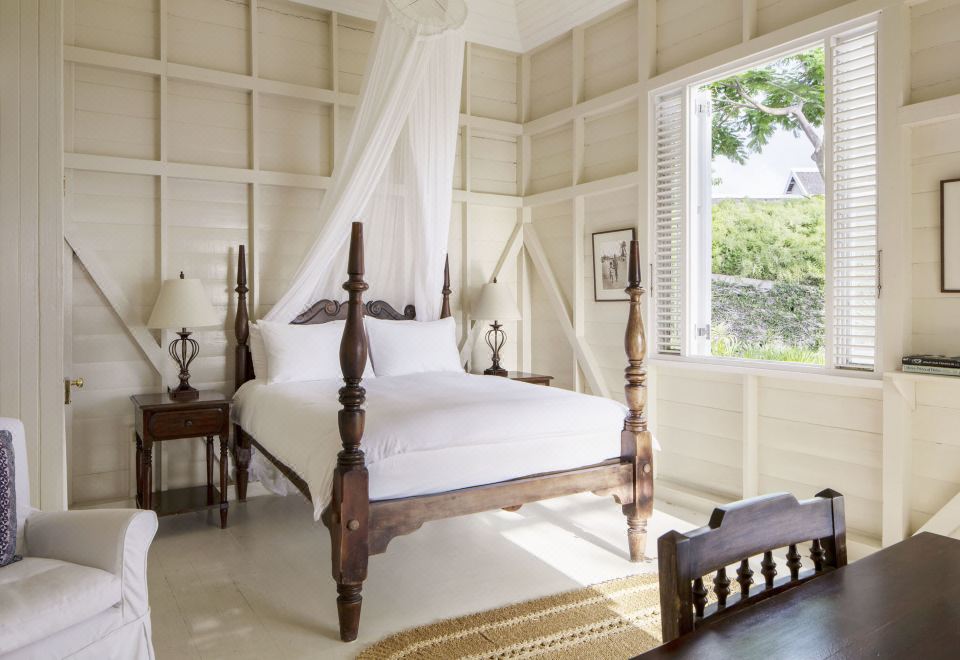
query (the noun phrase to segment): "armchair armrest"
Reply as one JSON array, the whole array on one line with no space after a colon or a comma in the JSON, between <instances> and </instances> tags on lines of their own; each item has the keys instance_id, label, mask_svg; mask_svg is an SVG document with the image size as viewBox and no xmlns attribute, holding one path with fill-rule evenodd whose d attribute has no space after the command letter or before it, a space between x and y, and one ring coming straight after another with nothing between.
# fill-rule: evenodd
<instances>
[{"instance_id":1,"label":"armchair armrest","mask_svg":"<svg viewBox=\"0 0 960 660\"><path fill-rule=\"evenodd\" d=\"M104 570L120 577L122 586L122 613L124 622L132 621L146 613L149 608L147 588L147 555L158 526L155 512L126 509L99 509L78 511L38 513L28 517L25 530L26 556L50 558Z\"/></svg>"}]
</instances>

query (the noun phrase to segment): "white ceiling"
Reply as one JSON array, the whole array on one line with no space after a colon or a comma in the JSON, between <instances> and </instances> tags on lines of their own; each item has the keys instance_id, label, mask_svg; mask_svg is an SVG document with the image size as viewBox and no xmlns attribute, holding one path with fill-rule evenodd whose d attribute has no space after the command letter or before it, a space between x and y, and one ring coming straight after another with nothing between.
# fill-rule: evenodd
<instances>
[{"instance_id":1,"label":"white ceiling","mask_svg":"<svg viewBox=\"0 0 960 660\"><path fill-rule=\"evenodd\" d=\"M473 42L519 53L527 52L582 23L614 7L624 4L624 0L466 0L469 10L465 28L467 40ZM381 0L293 0L304 4L371 20L377 19Z\"/></svg>"}]
</instances>

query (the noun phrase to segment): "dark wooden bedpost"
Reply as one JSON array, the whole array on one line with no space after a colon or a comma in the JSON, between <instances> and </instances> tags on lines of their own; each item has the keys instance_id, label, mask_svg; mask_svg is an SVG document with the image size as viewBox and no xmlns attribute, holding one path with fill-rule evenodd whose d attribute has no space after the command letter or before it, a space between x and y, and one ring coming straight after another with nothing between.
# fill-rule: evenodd
<instances>
[{"instance_id":1,"label":"dark wooden bedpost","mask_svg":"<svg viewBox=\"0 0 960 660\"><path fill-rule=\"evenodd\" d=\"M442 303L440 317L441 319L451 317L450 299L450 295L452 292L450 285L449 253L445 259L443 283L442 294Z\"/></svg>"},{"instance_id":2,"label":"dark wooden bedpost","mask_svg":"<svg viewBox=\"0 0 960 660\"><path fill-rule=\"evenodd\" d=\"M627 292L630 298L628 321L625 336L625 349L628 361L625 371L625 398L628 409L621 437L621 454L623 458L632 461L634 470L633 491L633 502L622 507L628 522L628 538L631 561L641 561L645 556L647 521L653 510L653 470L652 437L647 428L646 410L647 396L646 381L647 375L644 363L646 352L646 342L642 316L641 298L645 291L641 285L638 241L632 240L630 246Z\"/></svg>"},{"instance_id":3,"label":"dark wooden bedpost","mask_svg":"<svg viewBox=\"0 0 960 660\"><path fill-rule=\"evenodd\" d=\"M342 287L349 293L346 323L340 347L340 362L345 385L339 390L339 400L343 407L337 418L342 444L334 474L330 519L333 576L337 583L337 602L341 640L352 641L357 637L362 603L361 588L367 572L369 506L368 473L360 447L365 418L364 408L365 391L361 386L362 375L367 361L367 346L363 322L363 292L369 287L363 280L364 269L362 223L354 222L352 226L347 280Z\"/></svg>"},{"instance_id":4,"label":"dark wooden bedpost","mask_svg":"<svg viewBox=\"0 0 960 660\"><path fill-rule=\"evenodd\" d=\"M238 295L235 322L236 347L235 352L235 386L238 390L250 377L250 351L248 343L249 337L249 314L247 304L247 271L244 245L239 245L236 279L237 285L235 290ZM248 472L251 453L249 437L244 433L239 425L234 425L234 458L237 470L236 479L237 500L245 501L247 496Z\"/></svg>"}]
</instances>

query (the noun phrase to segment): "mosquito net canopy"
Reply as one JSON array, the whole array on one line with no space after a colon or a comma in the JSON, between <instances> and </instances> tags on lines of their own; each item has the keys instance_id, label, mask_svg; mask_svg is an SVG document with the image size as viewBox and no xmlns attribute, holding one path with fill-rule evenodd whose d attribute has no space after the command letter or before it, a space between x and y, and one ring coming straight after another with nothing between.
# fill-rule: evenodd
<instances>
[{"instance_id":1,"label":"mosquito net canopy","mask_svg":"<svg viewBox=\"0 0 960 660\"><path fill-rule=\"evenodd\" d=\"M443 263L447 248L460 102L466 8L463 0L385 0L381 9L350 138L321 204L322 229L293 279L289 289L265 317L270 320L289 321L318 299L343 300L350 224L357 220L364 222L366 280L370 285L371 298L384 300L399 308L409 303L416 305L418 318L429 321L439 316Z\"/></svg>"}]
</instances>

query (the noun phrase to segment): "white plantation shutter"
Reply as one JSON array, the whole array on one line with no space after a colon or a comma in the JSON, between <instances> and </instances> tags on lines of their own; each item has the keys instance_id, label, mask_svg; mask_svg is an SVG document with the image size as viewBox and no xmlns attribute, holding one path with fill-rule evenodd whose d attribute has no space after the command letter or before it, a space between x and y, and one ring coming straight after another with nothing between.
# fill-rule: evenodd
<instances>
[{"instance_id":1,"label":"white plantation shutter","mask_svg":"<svg viewBox=\"0 0 960 660\"><path fill-rule=\"evenodd\" d=\"M657 349L658 353L679 354L681 350L682 306L683 222L684 183L683 178L683 130L682 93L678 91L658 98L656 102L655 121L655 252L653 284L656 315L656 331Z\"/></svg>"},{"instance_id":2,"label":"white plantation shutter","mask_svg":"<svg viewBox=\"0 0 960 660\"><path fill-rule=\"evenodd\" d=\"M858 32L833 38L831 47L832 104L831 128L832 148L830 158L832 190L831 242L833 365L839 368L874 370L877 336L878 260L877 225L878 202L877 165L877 27L873 25Z\"/></svg>"}]
</instances>

